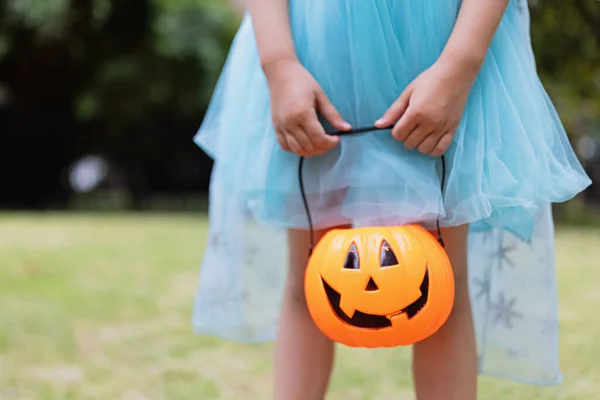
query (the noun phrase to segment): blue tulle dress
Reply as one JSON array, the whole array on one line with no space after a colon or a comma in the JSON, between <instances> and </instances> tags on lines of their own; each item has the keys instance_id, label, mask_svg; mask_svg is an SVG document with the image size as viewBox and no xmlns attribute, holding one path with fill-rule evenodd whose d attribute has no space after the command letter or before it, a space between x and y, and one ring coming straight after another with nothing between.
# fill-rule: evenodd
<instances>
[{"instance_id":1,"label":"blue tulle dress","mask_svg":"<svg viewBox=\"0 0 600 400\"><path fill-rule=\"evenodd\" d=\"M432 224L439 217L444 227L470 223L469 252L469 275L481 372L537 384L557 384L561 379L558 361L558 326L551 203L567 201L590 184L569 143L558 116L537 75L529 37L529 16L526 1L511 1L473 88L457 133L445 157L448 170L444 197L440 192L439 160L407 149L384 131L346 138L329 154L308 159L305 166L305 185L316 228L352 223L358 225ZM195 142L215 160L210 189L210 234L202 265L193 319L196 331L237 341L254 342L274 339L287 263L286 228L308 228L297 178L298 156L280 150L271 121L268 87L261 69L250 17L245 15ZM461 0L400 1L396 0L289 0L291 24L298 57L323 88L344 118L356 127L372 125L418 74L438 58L453 28Z\"/></svg>"}]
</instances>

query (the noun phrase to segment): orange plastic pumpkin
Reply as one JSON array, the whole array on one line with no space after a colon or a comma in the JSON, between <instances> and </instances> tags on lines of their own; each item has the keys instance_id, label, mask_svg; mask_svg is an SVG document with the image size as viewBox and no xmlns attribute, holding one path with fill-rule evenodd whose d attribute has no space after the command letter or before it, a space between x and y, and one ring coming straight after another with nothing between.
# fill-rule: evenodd
<instances>
[{"instance_id":1,"label":"orange plastic pumpkin","mask_svg":"<svg viewBox=\"0 0 600 400\"><path fill-rule=\"evenodd\" d=\"M445 322L450 314L454 299L454 280L451 266L445 251L433 235L419 225L400 227L378 228L364 228L330 231L321 239L310 257L305 274L305 293L309 311L318 328L331 340L353 347L390 347L413 344L434 334Z\"/></svg>"}]
</instances>

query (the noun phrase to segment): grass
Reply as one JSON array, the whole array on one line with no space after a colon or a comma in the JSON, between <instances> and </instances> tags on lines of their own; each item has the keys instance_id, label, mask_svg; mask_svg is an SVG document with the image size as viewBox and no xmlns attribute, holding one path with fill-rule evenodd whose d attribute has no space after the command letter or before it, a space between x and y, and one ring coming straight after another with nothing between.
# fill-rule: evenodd
<instances>
[{"instance_id":1,"label":"grass","mask_svg":"<svg viewBox=\"0 0 600 400\"><path fill-rule=\"evenodd\" d=\"M195 214L0 214L0 399L114 399L131 400L154 399L208 399L265 400L270 399L272 344L240 345L192 335L189 319L206 232L207 222L203 216ZM600 230L565 228L557 232L557 257L561 302L561 358L565 381L561 387L539 388L492 378L481 378L480 399L593 399L600 393L600 340L600 320L596 315L600 292L598 288ZM408 349L374 351L343 348L339 350L329 400L353 400L412 399Z\"/></svg>"}]
</instances>

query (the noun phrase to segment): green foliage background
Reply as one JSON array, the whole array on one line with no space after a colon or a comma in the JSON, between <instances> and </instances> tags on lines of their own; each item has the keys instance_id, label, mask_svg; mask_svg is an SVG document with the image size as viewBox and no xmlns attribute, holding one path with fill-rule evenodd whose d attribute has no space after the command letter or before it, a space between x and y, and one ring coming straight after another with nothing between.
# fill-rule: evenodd
<instances>
[{"instance_id":1,"label":"green foliage background","mask_svg":"<svg viewBox=\"0 0 600 400\"><path fill-rule=\"evenodd\" d=\"M584 134L579 129L599 136L598 126L600 115L600 2L596 0L574 0L570 1L554 0L536 0L531 7L531 30L532 42L536 56L539 74L559 109L562 119L572 135Z\"/></svg>"}]
</instances>

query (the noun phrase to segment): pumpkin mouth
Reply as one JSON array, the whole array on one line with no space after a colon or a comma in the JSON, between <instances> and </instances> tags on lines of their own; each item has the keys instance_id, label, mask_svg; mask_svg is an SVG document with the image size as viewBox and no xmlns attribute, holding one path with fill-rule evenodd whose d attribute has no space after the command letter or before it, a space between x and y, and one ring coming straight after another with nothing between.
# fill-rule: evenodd
<instances>
[{"instance_id":1,"label":"pumpkin mouth","mask_svg":"<svg viewBox=\"0 0 600 400\"><path fill-rule=\"evenodd\" d=\"M368 329L378 329L387 328L392 326L392 318L405 313L409 320L416 316L419 312L426 304L428 299L429 282L428 267L426 271L420 287L421 295L418 299L406 307L396 312L386 315L377 315L364 313L358 310L350 317L343 312L340 306L341 298L341 294L334 289L321 277L326 294L333 310L340 319L349 324L356 327Z\"/></svg>"}]
</instances>

